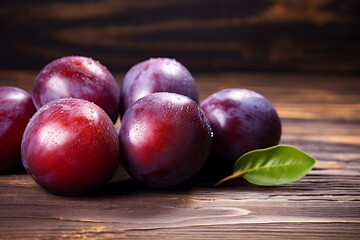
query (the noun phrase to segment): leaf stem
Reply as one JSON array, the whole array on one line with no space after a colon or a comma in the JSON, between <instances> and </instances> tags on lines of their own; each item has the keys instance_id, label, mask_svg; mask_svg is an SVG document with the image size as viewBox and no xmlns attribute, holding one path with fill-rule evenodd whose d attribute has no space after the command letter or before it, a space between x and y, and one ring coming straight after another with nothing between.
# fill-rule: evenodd
<instances>
[{"instance_id":1,"label":"leaf stem","mask_svg":"<svg viewBox=\"0 0 360 240\"><path fill-rule=\"evenodd\" d=\"M242 177L246 172L242 171L244 172L234 173L233 174L222 179L215 184L214 187L217 187L225 182L229 181L230 180Z\"/></svg>"}]
</instances>

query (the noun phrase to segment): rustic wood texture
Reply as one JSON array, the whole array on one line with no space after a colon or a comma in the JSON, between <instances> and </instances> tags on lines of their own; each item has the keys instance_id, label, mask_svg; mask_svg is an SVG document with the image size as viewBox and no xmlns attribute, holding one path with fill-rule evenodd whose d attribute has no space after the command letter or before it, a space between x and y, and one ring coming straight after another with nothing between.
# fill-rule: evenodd
<instances>
[{"instance_id":1,"label":"rustic wood texture","mask_svg":"<svg viewBox=\"0 0 360 240\"><path fill-rule=\"evenodd\" d=\"M90 56L100 61L114 71L124 71L137 62L151 57L164 56L176 58L194 71L271 71L360 73L360 23L359 18L360 2L356 0L239 0L160 0L150 1L146 0L62 1L36 1L2 0L0 4L0 68L38 70L50 61L64 55L81 55Z\"/></svg>"},{"instance_id":2,"label":"rustic wood texture","mask_svg":"<svg viewBox=\"0 0 360 240\"><path fill-rule=\"evenodd\" d=\"M239 87L253 89L267 96L275 104L283 123L282 143L295 145L318 159L316 167L306 176L298 182L277 187L261 187L249 184L243 180L235 180L215 189L211 185L218 180L214 177L198 178L193 183L179 189L165 190L155 190L142 187L137 184L121 169L113 180L104 188L93 194L82 197L64 197L54 196L45 192L25 173L11 173L0 176L0 238L14 239L19 238L55 238L158 239L328 239L359 239L360 232L360 82L358 77L345 77L324 75L230 74L195 74L202 99L214 91L228 87ZM13 85L22 87L30 91L36 72L0 71L0 86ZM123 73L115 74L120 84Z\"/></svg>"}]
</instances>

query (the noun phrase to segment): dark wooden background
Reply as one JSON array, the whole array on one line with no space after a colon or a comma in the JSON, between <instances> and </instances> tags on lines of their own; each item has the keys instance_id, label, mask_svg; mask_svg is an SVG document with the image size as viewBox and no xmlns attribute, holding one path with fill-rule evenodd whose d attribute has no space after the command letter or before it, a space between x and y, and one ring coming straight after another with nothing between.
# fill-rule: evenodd
<instances>
[{"instance_id":1,"label":"dark wooden background","mask_svg":"<svg viewBox=\"0 0 360 240\"><path fill-rule=\"evenodd\" d=\"M360 23L359 19L360 1L356 0L182 0L130 0L78 1L2 0L0 4L0 69L27 70L39 70L50 61L64 55L81 55L90 56L103 63L112 71L125 71L135 63L151 57L164 56L176 58L194 72L234 71L260 71L359 74L360 70Z\"/></svg>"}]
</instances>

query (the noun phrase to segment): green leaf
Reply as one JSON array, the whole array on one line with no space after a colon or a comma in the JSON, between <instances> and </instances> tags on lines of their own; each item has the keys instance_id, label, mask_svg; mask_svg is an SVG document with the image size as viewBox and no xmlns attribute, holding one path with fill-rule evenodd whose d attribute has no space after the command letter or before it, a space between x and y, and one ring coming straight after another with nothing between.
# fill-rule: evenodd
<instances>
[{"instance_id":1,"label":"green leaf","mask_svg":"<svg viewBox=\"0 0 360 240\"><path fill-rule=\"evenodd\" d=\"M251 151L241 156L235 163L233 174L223 179L216 184L216 187L224 182L235 178L242 177L251 183L263 186L272 186L285 184L299 180L304 176L314 167L316 160L304 152L292 146L286 145L278 145L268 148Z\"/></svg>"}]
</instances>

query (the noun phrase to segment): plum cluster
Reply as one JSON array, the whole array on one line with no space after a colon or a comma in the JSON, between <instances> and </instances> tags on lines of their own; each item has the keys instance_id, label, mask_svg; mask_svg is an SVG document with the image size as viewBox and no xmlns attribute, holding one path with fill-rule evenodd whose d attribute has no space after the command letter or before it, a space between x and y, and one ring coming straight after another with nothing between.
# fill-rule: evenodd
<instances>
[{"instance_id":1,"label":"plum cluster","mask_svg":"<svg viewBox=\"0 0 360 240\"><path fill-rule=\"evenodd\" d=\"M162 188L171 187L186 182L199 172L210 160L217 168L230 169L239 156L250 150L272 146L279 143L281 135L281 124L279 116L270 101L260 94L250 90L234 88L221 90L209 96L200 103L198 92L194 78L188 69L176 60L167 58L153 58L136 64L126 73L120 88L112 74L102 64L88 57L68 56L53 60L41 70L35 79L31 95L23 90L15 87L0 87L0 171L5 171L13 167L21 161L25 169L39 185L51 193L59 195L78 195L92 191L106 184L114 175L120 162L131 176L139 182L149 187ZM116 129L114 124L121 117L120 130Z\"/></svg>"}]
</instances>

